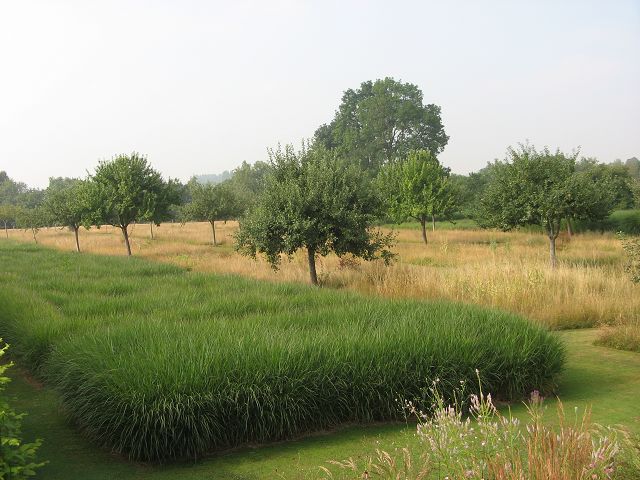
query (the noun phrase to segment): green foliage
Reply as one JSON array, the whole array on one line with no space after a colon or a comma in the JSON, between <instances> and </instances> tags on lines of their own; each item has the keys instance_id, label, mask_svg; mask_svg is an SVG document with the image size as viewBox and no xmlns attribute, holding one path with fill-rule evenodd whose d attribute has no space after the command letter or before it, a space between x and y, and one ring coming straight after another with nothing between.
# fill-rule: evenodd
<instances>
[{"instance_id":1,"label":"green foliage","mask_svg":"<svg viewBox=\"0 0 640 480\"><path fill-rule=\"evenodd\" d=\"M0 171L0 204L7 205L17 205L21 204L20 199L21 196L28 191L26 184L12 180L5 171Z\"/></svg>"},{"instance_id":2,"label":"green foliage","mask_svg":"<svg viewBox=\"0 0 640 480\"><path fill-rule=\"evenodd\" d=\"M620 232L630 235L640 235L640 209L633 210L618 210L613 212L607 217L603 219L589 220L583 220L575 222L575 231L581 231Z\"/></svg>"},{"instance_id":3,"label":"green foliage","mask_svg":"<svg viewBox=\"0 0 640 480\"><path fill-rule=\"evenodd\" d=\"M45 193L45 197L43 208L48 219L53 225L66 226L75 233L77 250L80 251L80 248L77 234L80 227L84 224L88 229L92 221L93 209L93 205L90 186L87 182L75 179L66 179L62 181L51 179L50 184Z\"/></svg>"},{"instance_id":4,"label":"green foliage","mask_svg":"<svg viewBox=\"0 0 640 480\"><path fill-rule=\"evenodd\" d=\"M39 439L32 443L24 443L21 434L21 425L24 414L17 414L8 404L4 398L0 398L0 480L21 480L35 475L37 469L45 465L45 463L35 463L36 453L43 441ZM0 364L0 393L1 395L10 379L4 374L13 363ZM0 337L0 360L5 354L8 348Z\"/></svg>"},{"instance_id":5,"label":"green foliage","mask_svg":"<svg viewBox=\"0 0 640 480\"><path fill-rule=\"evenodd\" d=\"M258 161L252 165L245 162L233 171L233 174L229 182L238 200L239 205L242 207L243 212L250 208L257 200L265 188L266 179L271 166L267 163Z\"/></svg>"},{"instance_id":6,"label":"green foliage","mask_svg":"<svg viewBox=\"0 0 640 480\"><path fill-rule=\"evenodd\" d=\"M130 224L135 221L152 221L157 223L166 218L170 218L172 205L180 201L180 193L179 184L174 181L165 182L160 174L149 165L145 157L134 152L130 155L118 155L113 160L100 163L91 179L89 193L91 199L93 215L92 222L97 225L104 223L112 225L122 230L128 254L131 255L127 229Z\"/></svg>"},{"instance_id":7,"label":"green foliage","mask_svg":"<svg viewBox=\"0 0 640 480\"><path fill-rule=\"evenodd\" d=\"M620 234L620 236L624 250L627 256L627 262L625 269L629 274L633 282L640 283L640 237L627 238L624 234Z\"/></svg>"},{"instance_id":8,"label":"green foliage","mask_svg":"<svg viewBox=\"0 0 640 480\"><path fill-rule=\"evenodd\" d=\"M173 189L162 178L161 174L152 168L148 163L145 157L134 152L130 155L118 155L113 160L100 163L91 179L93 186L92 193L97 201L93 204L99 208L99 221L118 227L126 227L133 222L148 218L162 217L167 212L173 199L171 194Z\"/></svg>"},{"instance_id":9,"label":"green foliage","mask_svg":"<svg viewBox=\"0 0 640 480\"><path fill-rule=\"evenodd\" d=\"M458 206L457 215L463 218L474 219L478 219L480 213L479 210L480 200L487 186L491 181L494 164L490 163L487 166L476 172L471 172L468 176L453 174L450 177L453 187L457 194L457 200Z\"/></svg>"},{"instance_id":10,"label":"green foliage","mask_svg":"<svg viewBox=\"0 0 640 480\"><path fill-rule=\"evenodd\" d=\"M215 221L225 221L237 218L241 212L241 208L239 204L237 196L230 183L227 181L222 183L216 184L211 183L203 184L196 182L190 182L189 187L191 202L185 205L183 211L185 220L200 221L206 221L211 224L213 232L213 244L216 245L215 230Z\"/></svg>"},{"instance_id":11,"label":"green foliage","mask_svg":"<svg viewBox=\"0 0 640 480\"><path fill-rule=\"evenodd\" d=\"M423 105L423 92L415 85L398 81L388 77L380 80L363 82L357 90L349 89L344 92L339 108L330 124L321 126L315 133L315 140L329 149L337 149L341 155L350 160L359 163L365 171L371 171L374 176L382 165L404 157L412 150L426 149L437 155L445 148L449 137L445 134L440 115L441 107L431 104Z\"/></svg>"},{"instance_id":12,"label":"green foliage","mask_svg":"<svg viewBox=\"0 0 640 480\"><path fill-rule=\"evenodd\" d=\"M270 152L272 165L264 190L257 203L240 223L236 247L242 253L255 258L258 253L263 254L274 268L278 267L282 254L290 256L303 247L308 253L311 281L316 285L315 255L325 256L332 252L339 256L350 254L368 260L381 257L387 262L393 257L389 249L393 237L370 229L380 209L380 201L361 169L338 158L335 151L331 151L319 146L297 152L290 146Z\"/></svg>"},{"instance_id":13,"label":"green foliage","mask_svg":"<svg viewBox=\"0 0 640 480\"><path fill-rule=\"evenodd\" d=\"M606 185L613 209L629 209L634 207L634 192L633 187L634 179L630 174L628 168L624 165L615 163L611 164L599 164L595 158L584 158L576 164L576 171L583 172L591 177L594 182L602 185Z\"/></svg>"},{"instance_id":14,"label":"green foliage","mask_svg":"<svg viewBox=\"0 0 640 480\"><path fill-rule=\"evenodd\" d=\"M394 301L295 285L260 282L238 277L188 273L175 267L125 258L67 254L24 244L0 241L0 262L8 273L0 277L0 329L13 343L18 359L58 391L65 410L89 437L109 448L133 458L162 460L189 457L250 442L278 440L347 423L399 419L396 397L415 398L436 378L449 387L475 377L475 368L482 365L485 387L503 399L517 398L534 388L552 388L564 364L564 349L555 336L523 318L503 312L443 302Z\"/></svg>"},{"instance_id":15,"label":"green foliage","mask_svg":"<svg viewBox=\"0 0 640 480\"><path fill-rule=\"evenodd\" d=\"M449 179L449 170L441 166L436 157L427 150L411 151L406 158L386 165L379 173L378 183L386 201L389 215L399 224L409 218L414 219L421 223L423 239L426 245L427 241L425 224L428 220L437 217L449 217L456 207L457 194Z\"/></svg>"},{"instance_id":16,"label":"green foliage","mask_svg":"<svg viewBox=\"0 0 640 480\"><path fill-rule=\"evenodd\" d=\"M35 207L31 208L21 207L23 208L18 207L16 213L16 224L18 228L22 228L26 230L31 230L34 242L37 243L37 235L40 229L48 225L48 217L46 212L43 207Z\"/></svg>"},{"instance_id":17,"label":"green foliage","mask_svg":"<svg viewBox=\"0 0 640 480\"><path fill-rule=\"evenodd\" d=\"M602 219L610 213L613 204L608 184L594 179L588 171L575 172L577 153L567 156L559 151L552 153L546 148L538 152L532 145L520 145L518 149L510 148L506 162L496 162L493 166L492 179L481 198L482 226L496 227L505 230L528 225L540 225L546 232L550 241L550 256L552 265L556 266L555 247L555 239L559 235L562 219Z\"/></svg>"},{"instance_id":18,"label":"green foliage","mask_svg":"<svg viewBox=\"0 0 640 480\"><path fill-rule=\"evenodd\" d=\"M7 229L7 227L15 227L17 222L18 211L18 207L10 204L0 204L0 221L2 224L2 228Z\"/></svg>"}]
</instances>

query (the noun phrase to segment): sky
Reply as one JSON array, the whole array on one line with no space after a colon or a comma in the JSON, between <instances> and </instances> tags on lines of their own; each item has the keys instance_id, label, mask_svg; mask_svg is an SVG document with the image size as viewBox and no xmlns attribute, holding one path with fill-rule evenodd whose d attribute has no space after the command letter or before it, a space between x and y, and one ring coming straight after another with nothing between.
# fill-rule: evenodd
<instances>
[{"instance_id":1,"label":"sky","mask_svg":"<svg viewBox=\"0 0 640 480\"><path fill-rule=\"evenodd\" d=\"M0 0L0 169L31 186L44 187L52 176L85 177L99 162L120 153L141 152L164 176L186 180L194 174L216 173L267 158L266 149L281 143L298 144L332 119L345 89L358 87L361 82L389 76L420 86L425 102L441 105L443 123L450 140L439 160L458 174L477 170L496 158L504 158L507 147L524 141L569 151L580 146L582 154L608 162L640 155L640 0L580 1L312 1L276 0L264 1L132 0L126 1Z\"/></svg>"}]
</instances>

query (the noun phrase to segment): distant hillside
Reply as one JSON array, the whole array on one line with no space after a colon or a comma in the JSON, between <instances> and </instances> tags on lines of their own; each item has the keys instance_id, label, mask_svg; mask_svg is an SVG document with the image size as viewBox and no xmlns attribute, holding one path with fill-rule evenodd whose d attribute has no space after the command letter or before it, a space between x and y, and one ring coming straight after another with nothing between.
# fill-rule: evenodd
<instances>
[{"instance_id":1,"label":"distant hillside","mask_svg":"<svg viewBox=\"0 0 640 480\"><path fill-rule=\"evenodd\" d=\"M209 174L197 175L195 176L198 182L204 184L208 183L212 183L216 184L224 181L231 178L233 174L228 170L218 174Z\"/></svg>"}]
</instances>

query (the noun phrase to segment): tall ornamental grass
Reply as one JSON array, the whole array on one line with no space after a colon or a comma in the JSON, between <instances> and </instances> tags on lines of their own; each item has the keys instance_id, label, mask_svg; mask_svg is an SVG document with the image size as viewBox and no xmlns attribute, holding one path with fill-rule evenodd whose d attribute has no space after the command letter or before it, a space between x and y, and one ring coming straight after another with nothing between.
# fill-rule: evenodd
<instances>
[{"instance_id":1,"label":"tall ornamental grass","mask_svg":"<svg viewBox=\"0 0 640 480\"><path fill-rule=\"evenodd\" d=\"M194 457L210 451L250 443L278 440L346 423L398 420L397 398L420 398L434 379L451 386L474 380L476 367L483 368L483 387L503 400L515 399L534 389L551 390L564 364L564 350L558 339L539 326L509 313L444 302L393 301L298 285L265 283L238 277L193 273L171 266L150 263L143 260L60 253L35 246L4 242L0 243L0 334L12 343L19 360L60 393L63 407L78 427L99 444L133 459L158 461Z\"/></svg>"}]
</instances>

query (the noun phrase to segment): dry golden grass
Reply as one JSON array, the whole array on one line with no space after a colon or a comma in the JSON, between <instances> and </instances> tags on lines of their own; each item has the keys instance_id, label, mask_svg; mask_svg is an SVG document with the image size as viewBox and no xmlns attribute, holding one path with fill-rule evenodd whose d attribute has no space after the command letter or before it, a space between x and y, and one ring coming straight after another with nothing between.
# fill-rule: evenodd
<instances>
[{"instance_id":1,"label":"dry golden grass","mask_svg":"<svg viewBox=\"0 0 640 480\"><path fill-rule=\"evenodd\" d=\"M387 268L380 262L341 262L334 256L319 259L318 268L320 279L325 286L351 289L366 293L398 298L447 299L495 307L523 314L554 328L586 327L602 324L637 324L640 313L640 295L623 270L623 252L618 240L611 234L582 234L572 238L560 237L558 245L560 265L554 272L548 265L548 250L546 236L533 233L474 230L439 230L430 234L430 245L422 245L419 230L403 229L398 232L398 262ZM253 261L233 251L233 236L238 223L217 224L218 247L211 246L211 230L208 223L168 224L155 228L155 240L150 239L149 224L137 224L131 230L133 254L158 261L173 263L194 270L237 274L271 281L308 282L308 274L305 255L297 255L290 261L284 259L280 271L274 272L264 260ZM80 232L81 248L86 252L114 255L125 255L125 248L120 231L111 226ZM66 230L49 228L38 233L38 243L66 250L74 250L73 234ZM9 237L32 243L31 231L9 231Z\"/></svg>"}]
</instances>

